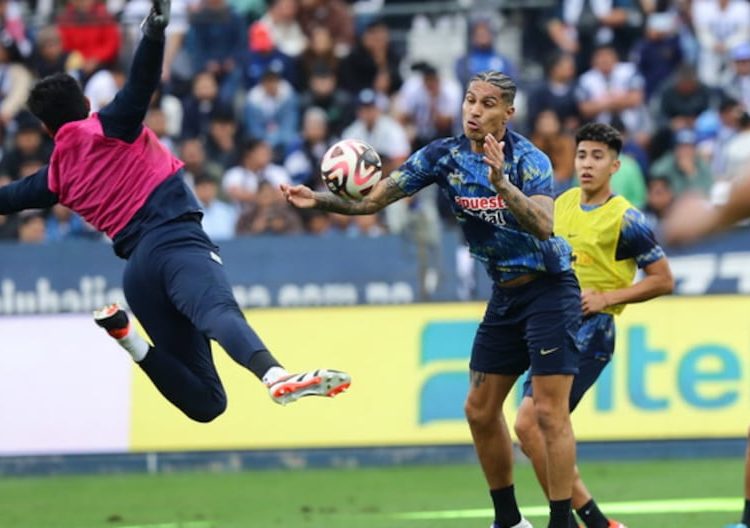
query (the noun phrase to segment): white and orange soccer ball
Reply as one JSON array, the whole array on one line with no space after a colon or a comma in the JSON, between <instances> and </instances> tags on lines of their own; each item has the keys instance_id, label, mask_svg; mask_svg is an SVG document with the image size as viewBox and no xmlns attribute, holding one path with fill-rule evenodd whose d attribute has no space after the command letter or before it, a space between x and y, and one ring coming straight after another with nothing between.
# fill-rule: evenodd
<instances>
[{"instance_id":1,"label":"white and orange soccer ball","mask_svg":"<svg viewBox=\"0 0 750 528\"><path fill-rule=\"evenodd\" d=\"M362 141L354 139L344 139L331 146L324 155L321 161L321 177L330 191L340 196L355 200L360 200L370 192L382 177L382 163L380 157L373 147Z\"/></svg>"}]
</instances>

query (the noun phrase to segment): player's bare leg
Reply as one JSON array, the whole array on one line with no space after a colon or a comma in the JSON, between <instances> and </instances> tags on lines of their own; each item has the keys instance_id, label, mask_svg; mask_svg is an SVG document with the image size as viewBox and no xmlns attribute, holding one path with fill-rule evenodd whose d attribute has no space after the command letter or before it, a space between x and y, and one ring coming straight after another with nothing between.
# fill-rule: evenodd
<instances>
[{"instance_id":1,"label":"player's bare leg","mask_svg":"<svg viewBox=\"0 0 750 528\"><path fill-rule=\"evenodd\" d=\"M538 423L543 436L546 455L546 470L549 500L551 509L550 528L564 527L568 525L571 511L571 502L575 460L575 440L570 419L569 406L569 398L573 375L537 375L532 377L534 407L536 412Z\"/></svg>"},{"instance_id":2,"label":"player's bare leg","mask_svg":"<svg viewBox=\"0 0 750 528\"><path fill-rule=\"evenodd\" d=\"M522 450L530 460L534 469L537 479L545 494L549 498L548 492L545 443L543 435L539 426L532 398L528 396L523 399L519 409L515 425L515 431L521 445ZM588 528L592 526L614 528L625 528L623 524L617 521L609 519L600 512L591 494L580 476L577 466L575 466L572 494L572 509L577 510ZM597 511L588 511L591 522L584 518L586 510L593 508Z\"/></svg>"},{"instance_id":3,"label":"player's bare leg","mask_svg":"<svg viewBox=\"0 0 750 528\"><path fill-rule=\"evenodd\" d=\"M493 499L497 526L515 526L523 528L531 525L520 516L514 493L512 471L513 460L512 441L502 411L503 404L517 377L476 372L472 371L470 388L465 405L465 412L472 435L476 451Z\"/></svg>"}]
</instances>

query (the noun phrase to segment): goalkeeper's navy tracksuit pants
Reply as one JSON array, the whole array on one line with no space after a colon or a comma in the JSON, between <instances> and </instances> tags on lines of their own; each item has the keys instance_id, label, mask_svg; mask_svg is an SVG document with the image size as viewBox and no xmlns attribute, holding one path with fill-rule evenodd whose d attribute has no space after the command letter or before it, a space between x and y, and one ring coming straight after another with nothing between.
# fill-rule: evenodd
<instances>
[{"instance_id":1,"label":"goalkeeper's navy tracksuit pants","mask_svg":"<svg viewBox=\"0 0 750 528\"><path fill-rule=\"evenodd\" d=\"M192 419L203 422L210 421L224 411L227 402L225 392L213 362L209 338L218 341L234 360L247 367L253 353L266 348L255 332L250 328L234 298L218 250L203 230L197 217L193 216L175 220L147 232L130 255L124 271L124 292L129 306L155 345L139 364L163 395Z\"/></svg>"}]
</instances>

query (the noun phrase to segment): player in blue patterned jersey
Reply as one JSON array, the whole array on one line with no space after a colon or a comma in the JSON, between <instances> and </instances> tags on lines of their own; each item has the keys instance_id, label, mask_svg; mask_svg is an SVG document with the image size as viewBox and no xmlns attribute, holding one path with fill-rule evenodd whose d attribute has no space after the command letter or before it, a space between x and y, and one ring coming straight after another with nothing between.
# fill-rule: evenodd
<instances>
[{"instance_id":1,"label":"player in blue patterned jersey","mask_svg":"<svg viewBox=\"0 0 750 528\"><path fill-rule=\"evenodd\" d=\"M568 403L573 376L577 373L579 354L575 339L581 321L580 290L571 268L571 249L565 241L553 235L552 169L549 159L522 136L506 129L513 114L516 86L511 78L498 72L484 72L474 76L467 87L462 108L464 135L434 141L412 155L398 170L381 180L369 195L357 203L326 192L316 193L303 186L281 186L288 201L298 208L315 208L343 214L370 214L433 183L446 195L469 243L471 253L483 263L494 282L493 293L473 344L470 363L470 385L465 407L476 450L490 490L495 510L494 528L528 528L532 525L521 516L515 498L512 473L512 442L501 408L518 377L530 367L534 392L534 403L549 460L550 528L568 528L575 460L575 444L570 420Z\"/></svg>"},{"instance_id":2,"label":"player in blue patterned jersey","mask_svg":"<svg viewBox=\"0 0 750 528\"><path fill-rule=\"evenodd\" d=\"M587 391L597 380L614 353L615 337L614 316L622 312L627 304L645 301L671 292L674 283L667 259L643 215L624 198L613 194L610 185L611 178L620 169L619 155L622 148L622 139L618 131L606 124L592 123L582 126L576 135L575 167L582 184L561 194L555 201L554 231L569 241L573 250L575 271L582 289L583 322L577 336L580 352L579 372L574 379L571 392L570 407L572 412ZM546 487L546 465L543 439L537 423L532 397L531 382L526 379L524 397L517 416L515 428L523 450L530 458L542 486ZM573 488L572 504L587 528L626 528L623 524L608 518L602 513L577 473ZM634 283L637 267L643 270L643 277ZM571 517L571 526L577 526L575 519Z\"/></svg>"}]
</instances>

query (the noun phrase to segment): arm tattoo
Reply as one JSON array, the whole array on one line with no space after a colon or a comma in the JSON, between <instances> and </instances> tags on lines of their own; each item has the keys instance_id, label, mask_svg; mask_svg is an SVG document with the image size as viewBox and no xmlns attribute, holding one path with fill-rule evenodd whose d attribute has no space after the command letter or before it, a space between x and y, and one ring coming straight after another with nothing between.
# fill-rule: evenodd
<instances>
[{"instance_id":1,"label":"arm tattoo","mask_svg":"<svg viewBox=\"0 0 750 528\"><path fill-rule=\"evenodd\" d=\"M470 370L470 384L474 387L472 388L478 389L483 382L485 381L486 377L486 373Z\"/></svg>"},{"instance_id":2,"label":"arm tattoo","mask_svg":"<svg viewBox=\"0 0 750 528\"><path fill-rule=\"evenodd\" d=\"M521 226L521 227L541 240L547 239L550 235L552 231L552 215L543 205L536 202L524 194L515 186L509 185L508 190L502 193L503 198L507 206Z\"/></svg>"},{"instance_id":3,"label":"arm tattoo","mask_svg":"<svg viewBox=\"0 0 750 528\"><path fill-rule=\"evenodd\" d=\"M379 182L370 194L360 201L347 200L329 192L321 192L315 193L315 198L317 203L316 208L326 211L349 215L363 215L372 214L382 209L386 206L406 196L407 195L392 178L388 177Z\"/></svg>"}]
</instances>

